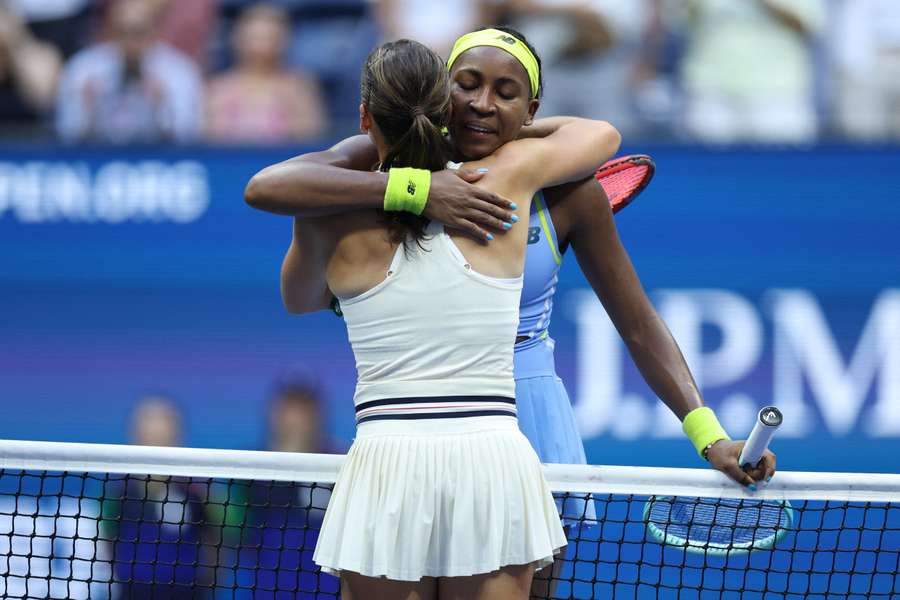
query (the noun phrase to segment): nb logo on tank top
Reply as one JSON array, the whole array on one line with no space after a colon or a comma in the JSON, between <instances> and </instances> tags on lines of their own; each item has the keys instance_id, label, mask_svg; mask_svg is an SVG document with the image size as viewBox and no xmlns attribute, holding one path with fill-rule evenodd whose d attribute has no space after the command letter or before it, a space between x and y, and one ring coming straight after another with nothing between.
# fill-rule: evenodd
<instances>
[{"instance_id":1,"label":"nb logo on tank top","mask_svg":"<svg viewBox=\"0 0 900 600\"><path fill-rule=\"evenodd\" d=\"M541 238L541 227L530 227L528 231L528 235L527 244L530 245L535 244L539 242Z\"/></svg>"}]
</instances>

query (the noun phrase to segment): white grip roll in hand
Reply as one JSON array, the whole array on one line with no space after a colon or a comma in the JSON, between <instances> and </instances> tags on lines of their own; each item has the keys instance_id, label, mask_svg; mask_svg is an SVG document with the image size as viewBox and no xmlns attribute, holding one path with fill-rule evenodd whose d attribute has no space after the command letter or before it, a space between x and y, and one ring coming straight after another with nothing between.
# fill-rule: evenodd
<instances>
[{"instance_id":1,"label":"white grip roll in hand","mask_svg":"<svg viewBox=\"0 0 900 600\"><path fill-rule=\"evenodd\" d=\"M756 467L769 444L773 435L782 422L783 418L781 413L775 406L768 406L761 409L758 414L758 419L743 448L738 463L742 468L748 464L752 467Z\"/></svg>"}]
</instances>

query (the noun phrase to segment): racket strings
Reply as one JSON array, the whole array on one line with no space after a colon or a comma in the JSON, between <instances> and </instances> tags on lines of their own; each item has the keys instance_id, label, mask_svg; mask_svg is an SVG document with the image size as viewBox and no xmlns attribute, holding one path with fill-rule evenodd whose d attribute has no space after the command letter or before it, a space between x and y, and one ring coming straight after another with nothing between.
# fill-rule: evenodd
<instances>
[{"instance_id":1,"label":"racket strings","mask_svg":"<svg viewBox=\"0 0 900 600\"><path fill-rule=\"evenodd\" d=\"M634 191L642 187L649 171L648 166L635 166L604 177L601 182L611 202L619 201L623 198L628 196Z\"/></svg>"},{"instance_id":2,"label":"racket strings","mask_svg":"<svg viewBox=\"0 0 900 600\"><path fill-rule=\"evenodd\" d=\"M667 537L678 540L687 545L727 547L734 548L754 546L767 540L774 540L790 527L790 520L781 503L770 501L686 498L657 498L648 514L648 522L662 530Z\"/></svg>"}]
</instances>

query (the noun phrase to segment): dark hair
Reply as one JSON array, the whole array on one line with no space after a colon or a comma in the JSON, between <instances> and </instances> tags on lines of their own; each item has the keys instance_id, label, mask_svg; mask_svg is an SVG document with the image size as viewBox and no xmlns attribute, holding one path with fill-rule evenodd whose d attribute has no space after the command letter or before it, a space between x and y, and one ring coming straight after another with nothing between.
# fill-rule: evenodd
<instances>
[{"instance_id":1,"label":"dark hair","mask_svg":"<svg viewBox=\"0 0 900 600\"><path fill-rule=\"evenodd\" d=\"M324 395L321 384L315 372L303 365L292 365L278 374L273 383L269 395L274 400L279 400L291 396L307 396L313 398L319 398Z\"/></svg>"},{"instance_id":2,"label":"dark hair","mask_svg":"<svg viewBox=\"0 0 900 600\"><path fill-rule=\"evenodd\" d=\"M516 29L507 25L499 25L501 26L484 27L478 30L495 29L504 32L520 40L531 52L534 56L536 60L538 68L538 92L535 98L539 99L544 91L543 71L540 57L534 46L528 40L525 35Z\"/></svg>"},{"instance_id":3,"label":"dark hair","mask_svg":"<svg viewBox=\"0 0 900 600\"><path fill-rule=\"evenodd\" d=\"M361 79L361 98L390 147L380 167L384 172L392 167L411 167L435 171L444 169L451 154L451 148L441 129L450 123L450 83L445 63L435 52L415 41L403 39L381 45L370 53L363 68ZM417 241L423 238L427 219L408 213L387 213L386 217L392 240L396 243L405 241L410 232Z\"/></svg>"}]
</instances>

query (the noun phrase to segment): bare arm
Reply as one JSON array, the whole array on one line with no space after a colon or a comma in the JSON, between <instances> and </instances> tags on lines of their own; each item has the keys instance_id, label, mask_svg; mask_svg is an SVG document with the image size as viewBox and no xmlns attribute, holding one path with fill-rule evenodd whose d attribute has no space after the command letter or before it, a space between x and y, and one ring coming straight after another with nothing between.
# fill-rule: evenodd
<instances>
[{"instance_id":1,"label":"bare arm","mask_svg":"<svg viewBox=\"0 0 900 600\"><path fill-rule=\"evenodd\" d=\"M528 223L530 204L536 191L563 182L591 176L599 165L606 161L617 149L620 139L618 132L608 123L568 117L554 120L558 127L546 137L515 140L506 144L489 157L476 162L468 163L468 167L488 167L491 171L481 184L521 201L517 210L519 220ZM527 227L512 228L483 253L480 248L460 247L468 261L481 273L496 277L514 277L522 274L525 258Z\"/></svg>"},{"instance_id":2,"label":"bare arm","mask_svg":"<svg viewBox=\"0 0 900 600\"><path fill-rule=\"evenodd\" d=\"M550 203L563 202L565 216L561 225L568 230L568 237L582 270L610 317L640 372L653 391L681 421L693 409L703 406L703 400L688 366L676 342L650 301L619 238L607 198L600 185L592 179L549 190ZM768 452L759 468L746 473L739 468L737 460L744 442L729 442L724 440L715 444L708 453L711 466L729 475L737 482L748 485L771 476L775 469L775 455Z\"/></svg>"},{"instance_id":3,"label":"bare arm","mask_svg":"<svg viewBox=\"0 0 900 600\"><path fill-rule=\"evenodd\" d=\"M326 280L326 269L330 252L326 251L317 227L322 219L294 217L292 240L282 263L280 278L282 300L287 311L294 314L300 314L328 308L333 297ZM287 181L273 181L274 192L284 191L288 195L292 184L290 167L306 162L312 164L318 163L341 169L354 169L363 174L377 161L377 153L367 136L356 136L344 140L327 151L298 156L278 164L285 166ZM292 196L286 196L288 202Z\"/></svg>"},{"instance_id":4,"label":"bare arm","mask_svg":"<svg viewBox=\"0 0 900 600\"><path fill-rule=\"evenodd\" d=\"M268 212L306 217L329 215L382 207L387 179L387 173L371 171L378 160L377 149L367 136L361 135L344 140L326 151L304 154L263 169L252 178L245 189L245 199L250 206ZM439 221L452 228L460 230L478 240L486 240L489 230L504 231L503 223L511 220L511 202L496 194L472 185L484 174L468 170L455 171L445 170L432 174L431 186L424 214L429 219Z\"/></svg>"},{"instance_id":5,"label":"bare arm","mask_svg":"<svg viewBox=\"0 0 900 600\"><path fill-rule=\"evenodd\" d=\"M509 143L495 153L499 160L511 165L515 174L523 179L525 186L536 190L586 178L618 150L622 138L615 128L607 122L571 117L553 117L535 121L526 135L532 136Z\"/></svg>"},{"instance_id":6,"label":"bare arm","mask_svg":"<svg viewBox=\"0 0 900 600\"><path fill-rule=\"evenodd\" d=\"M281 294L284 305L288 312L296 314L306 313L328 308L333 296L327 285L325 274L328 257L316 235L313 224L294 218L293 239L284 258L281 269Z\"/></svg>"},{"instance_id":7,"label":"bare arm","mask_svg":"<svg viewBox=\"0 0 900 600\"><path fill-rule=\"evenodd\" d=\"M366 136L353 136L324 151L301 155L265 168L252 177L245 189L245 201L254 208L273 213L306 217L338 214L355 210L378 208L382 206L387 177L386 173L370 171L379 158L374 147Z\"/></svg>"},{"instance_id":8,"label":"bare arm","mask_svg":"<svg viewBox=\"0 0 900 600\"><path fill-rule=\"evenodd\" d=\"M555 132L571 118L568 117L548 117L534 120L531 124L525 126L519 131L518 139L525 139L544 138Z\"/></svg>"},{"instance_id":9,"label":"bare arm","mask_svg":"<svg viewBox=\"0 0 900 600\"><path fill-rule=\"evenodd\" d=\"M0 6L0 47L6 47L6 54L10 62L10 68L13 78L17 83L25 100L37 111L47 111L53 103L57 77L60 71L62 62L59 52L51 45L40 41L32 36L17 16Z\"/></svg>"},{"instance_id":10,"label":"bare arm","mask_svg":"<svg viewBox=\"0 0 900 600\"><path fill-rule=\"evenodd\" d=\"M681 421L690 411L703 405L703 401L688 367L674 339L647 296L618 235L613 218L601 186L594 180L585 180L550 190L550 203L554 202L553 196L566 196L571 222L569 240L581 268L620 334L642 375L653 390Z\"/></svg>"}]
</instances>

